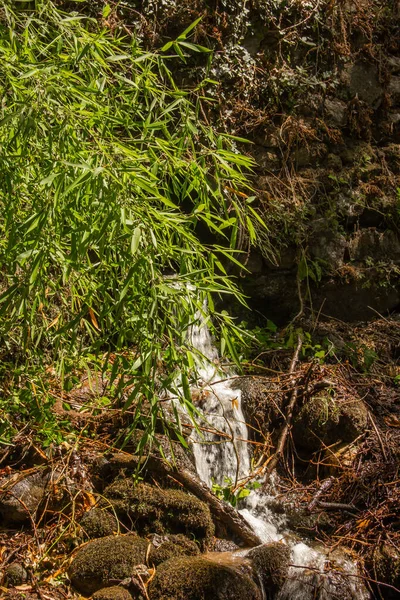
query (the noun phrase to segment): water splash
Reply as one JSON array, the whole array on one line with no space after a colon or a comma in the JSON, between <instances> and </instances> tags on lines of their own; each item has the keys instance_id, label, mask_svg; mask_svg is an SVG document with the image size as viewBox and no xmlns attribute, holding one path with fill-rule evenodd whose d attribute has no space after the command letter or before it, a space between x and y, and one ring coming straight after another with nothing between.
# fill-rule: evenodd
<instances>
[{"instance_id":1,"label":"water splash","mask_svg":"<svg viewBox=\"0 0 400 600\"><path fill-rule=\"evenodd\" d=\"M210 487L214 483L223 484L225 479L235 482L248 476L251 468L247 429L241 405L241 390L233 388L234 372L221 369L218 363L218 354L203 314L198 313L196 324L192 325L188 333L189 341L198 353L197 365L198 385L193 392L202 415L198 421L202 434L195 430L190 437L197 471L200 478ZM288 529L285 515L278 515L269 507L274 498L265 493L253 490L244 502L243 508L239 511L264 543L280 542L288 545L291 551L291 564L286 581L276 596L276 600L367 600L370 596L358 575L357 565L337 550L334 556L321 546L310 547ZM262 588L263 597L268 598L268 591ZM258 575L262 582L262 574Z\"/></svg>"}]
</instances>

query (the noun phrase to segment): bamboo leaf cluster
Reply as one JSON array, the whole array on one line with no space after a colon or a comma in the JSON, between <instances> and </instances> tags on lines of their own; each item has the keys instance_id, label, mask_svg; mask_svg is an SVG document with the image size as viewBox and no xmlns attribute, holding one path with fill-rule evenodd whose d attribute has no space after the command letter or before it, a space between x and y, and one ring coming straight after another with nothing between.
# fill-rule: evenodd
<instances>
[{"instance_id":1,"label":"bamboo leaf cluster","mask_svg":"<svg viewBox=\"0 0 400 600\"><path fill-rule=\"evenodd\" d=\"M226 312L219 314L214 307L214 297L226 294L244 302L233 279L227 275L227 264L238 259L237 247L240 231L245 230L251 239L255 237L254 218L246 172L253 166L249 158L235 151L234 140L200 121L200 110L208 101L201 88L184 90L176 85L170 66L178 69L182 56L168 54L169 46L157 53L145 52L133 37L108 31L92 20L74 13L64 14L48 0L36 1L30 11L4 0L0 4L0 163L0 336L4 351L41 371L51 362L62 379L73 357L97 356L102 370L108 370L111 382L125 382L117 389L127 408L135 406L134 426L140 423L151 439L162 408L161 397L171 390L182 396L182 402L190 403L190 396L175 389L176 372L193 379L195 350L188 343L186 331L208 302L211 327L228 335L241 335ZM134 348L135 359L125 360L124 350ZM186 41L179 54L191 50ZM186 40L187 31L172 46Z\"/></svg>"}]
</instances>

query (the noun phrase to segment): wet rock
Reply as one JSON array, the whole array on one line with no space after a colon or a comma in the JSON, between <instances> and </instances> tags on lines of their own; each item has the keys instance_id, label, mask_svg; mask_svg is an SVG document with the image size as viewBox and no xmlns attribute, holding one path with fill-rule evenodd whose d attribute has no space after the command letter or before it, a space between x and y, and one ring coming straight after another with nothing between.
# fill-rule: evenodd
<instances>
[{"instance_id":1,"label":"wet rock","mask_svg":"<svg viewBox=\"0 0 400 600\"><path fill-rule=\"evenodd\" d=\"M194 541L190 540L181 534L175 535L166 535L162 536L155 533L151 538L151 546L149 554L149 564L153 564L157 565L171 558L182 556L197 556L200 552L199 547Z\"/></svg>"},{"instance_id":2,"label":"wet rock","mask_svg":"<svg viewBox=\"0 0 400 600\"><path fill-rule=\"evenodd\" d=\"M102 588L114 585L132 576L135 566L146 563L146 554L148 547L147 541L135 535L128 535L124 536L112 536L92 541L78 551L70 567L68 572L72 585L81 593L89 596Z\"/></svg>"},{"instance_id":3,"label":"wet rock","mask_svg":"<svg viewBox=\"0 0 400 600\"><path fill-rule=\"evenodd\" d=\"M92 539L104 537L112 535L114 533L118 532L118 522L115 516L103 509L98 508L94 508L84 514L80 522L81 527L88 538Z\"/></svg>"},{"instance_id":4,"label":"wet rock","mask_svg":"<svg viewBox=\"0 0 400 600\"><path fill-rule=\"evenodd\" d=\"M194 538L204 545L208 542L214 531L209 509L207 505L194 496L180 490L162 489L148 484L142 483L136 485L132 479L123 479L115 482L104 490L104 497L110 501L119 518L129 522L138 533L146 534L153 533L163 534L168 533L182 533Z\"/></svg>"},{"instance_id":5,"label":"wet rock","mask_svg":"<svg viewBox=\"0 0 400 600\"><path fill-rule=\"evenodd\" d=\"M383 93L383 89L379 82L378 71L376 66L372 64L360 61L351 66L349 72L349 88L351 96L358 96L359 99L364 101L373 108L378 108L381 102Z\"/></svg>"},{"instance_id":6,"label":"wet rock","mask_svg":"<svg viewBox=\"0 0 400 600\"><path fill-rule=\"evenodd\" d=\"M239 550L239 546L234 542L230 540L218 538L214 538L209 550L211 552L233 552L237 550Z\"/></svg>"},{"instance_id":7,"label":"wet rock","mask_svg":"<svg viewBox=\"0 0 400 600\"><path fill-rule=\"evenodd\" d=\"M265 590L273 596L277 593L284 583L288 573L291 554L290 548L284 544L277 542L259 546L249 551L246 556L252 563L255 570L261 579Z\"/></svg>"},{"instance_id":8,"label":"wet rock","mask_svg":"<svg viewBox=\"0 0 400 600\"><path fill-rule=\"evenodd\" d=\"M325 107L326 119L329 125L340 128L346 126L347 122L347 107L346 103L338 99L325 99Z\"/></svg>"},{"instance_id":9,"label":"wet rock","mask_svg":"<svg viewBox=\"0 0 400 600\"><path fill-rule=\"evenodd\" d=\"M368 411L361 399L355 396L337 394L333 386L319 392L306 401L294 419L292 433L295 444L311 452L318 450L323 445L328 446L339 441L346 442L351 442L365 432L367 425Z\"/></svg>"},{"instance_id":10,"label":"wet rock","mask_svg":"<svg viewBox=\"0 0 400 600\"><path fill-rule=\"evenodd\" d=\"M19 563L16 562L9 565L5 570L5 579L8 587L12 587L17 586L24 584L27 580L28 576L27 572L23 566Z\"/></svg>"},{"instance_id":11,"label":"wet rock","mask_svg":"<svg viewBox=\"0 0 400 600\"><path fill-rule=\"evenodd\" d=\"M218 564L202 557L195 558L188 558L172 559L165 562L157 569L156 575L149 587L150 596L152 600L238 600L262 600L261 592L251 578L232 567Z\"/></svg>"},{"instance_id":12,"label":"wet rock","mask_svg":"<svg viewBox=\"0 0 400 600\"><path fill-rule=\"evenodd\" d=\"M45 494L50 478L49 474L40 471L22 478L19 474L10 476L5 478L0 481L0 512L3 522L8 523L24 523L34 517L38 509L44 498Z\"/></svg>"},{"instance_id":13,"label":"wet rock","mask_svg":"<svg viewBox=\"0 0 400 600\"><path fill-rule=\"evenodd\" d=\"M108 588L104 588L98 591L92 596L92 600L132 600L132 596L129 591L122 587L118 586L113 586ZM135 597L139 600L139 596Z\"/></svg>"}]
</instances>

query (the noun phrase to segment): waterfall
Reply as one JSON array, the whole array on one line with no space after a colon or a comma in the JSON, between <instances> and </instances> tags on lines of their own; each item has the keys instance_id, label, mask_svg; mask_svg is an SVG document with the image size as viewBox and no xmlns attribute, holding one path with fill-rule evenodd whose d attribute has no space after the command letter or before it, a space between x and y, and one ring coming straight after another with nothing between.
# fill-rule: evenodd
<instances>
[{"instance_id":1,"label":"waterfall","mask_svg":"<svg viewBox=\"0 0 400 600\"><path fill-rule=\"evenodd\" d=\"M195 429L190 438L198 475L210 488L214 484L224 485L227 480L234 484L250 474L251 466L247 429L241 405L241 391L233 387L235 373L222 369L218 364L218 353L214 345L203 314L198 313L196 323L191 326L188 332L189 341L198 352L197 367L197 388L192 390L202 417L196 419L202 433ZM291 564L286 581L276 596L276 600L365 600L371 598L358 574L357 565L340 552L330 553L321 545L312 547L303 542L299 537L288 529L285 515L278 515L270 508L272 496L254 489L243 502L240 513L264 543L280 542L289 546L291 554ZM262 590L265 598L267 590Z\"/></svg>"}]
</instances>

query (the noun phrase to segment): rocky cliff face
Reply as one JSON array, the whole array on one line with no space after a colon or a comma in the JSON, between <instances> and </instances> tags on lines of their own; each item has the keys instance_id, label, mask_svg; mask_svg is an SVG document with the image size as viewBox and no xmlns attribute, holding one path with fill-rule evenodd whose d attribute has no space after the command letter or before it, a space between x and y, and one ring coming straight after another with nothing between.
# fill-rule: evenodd
<instances>
[{"instance_id":1,"label":"rocky cliff face","mask_svg":"<svg viewBox=\"0 0 400 600\"><path fill-rule=\"evenodd\" d=\"M239 147L255 158L258 166L253 178L257 196L253 204L266 220L269 231L262 231L258 249L244 255L243 261L250 272L243 277L243 286L255 308L277 321L288 319L298 312L300 304L346 320L367 319L399 308L400 240L399 236L400 214L400 71L399 38L400 6L397 0L311 0L307 1L267 0L141 0L120 3L120 14L111 25L115 26L121 17L129 27L136 29L144 44L154 48L177 36L198 17L203 17L194 34L194 41L215 51L213 56L193 53L176 77L189 84L206 76L218 83L208 85L206 92L215 102L203 101L204 118L211 119L228 133L249 139L253 144ZM242 249L247 250L246 240L242 240Z\"/></svg>"}]
</instances>

